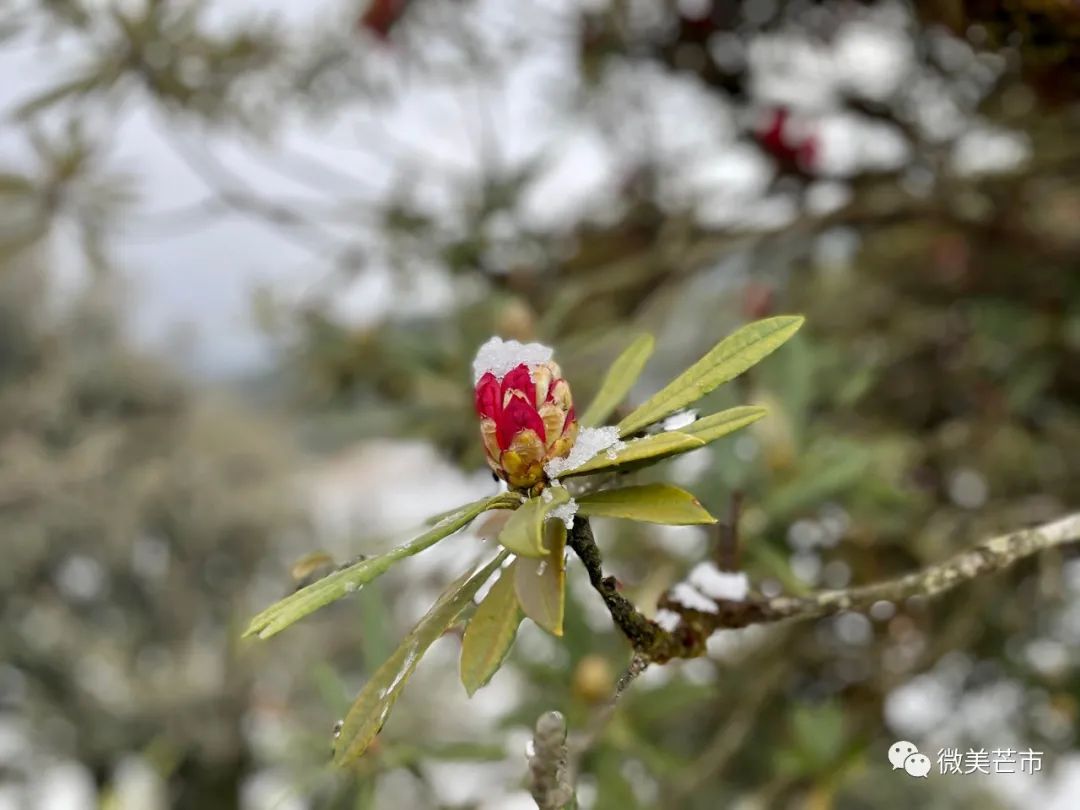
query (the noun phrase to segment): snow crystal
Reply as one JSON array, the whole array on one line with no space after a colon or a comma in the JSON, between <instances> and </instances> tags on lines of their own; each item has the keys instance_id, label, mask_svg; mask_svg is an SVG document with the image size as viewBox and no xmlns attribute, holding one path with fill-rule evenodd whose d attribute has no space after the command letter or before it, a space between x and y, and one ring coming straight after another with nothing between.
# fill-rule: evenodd
<instances>
[{"instance_id":1,"label":"snow crystal","mask_svg":"<svg viewBox=\"0 0 1080 810\"><path fill-rule=\"evenodd\" d=\"M707 598L687 582L680 582L671 590L670 599L690 609L707 613L718 613L718 607L713 601Z\"/></svg>"},{"instance_id":2,"label":"snow crystal","mask_svg":"<svg viewBox=\"0 0 1080 810\"><path fill-rule=\"evenodd\" d=\"M608 450L619 443L619 432L617 427L602 427L600 428L584 428L579 432L574 445L569 455L564 458L552 459L545 464L545 471L551 480L565 472L581 466L602 451Z\"/></svg>"},{"instance_id":3,"label":"snow crystal","mask_svg":"<svg viewBox=\"0 0 1080 810\"><path fill-rule=\"evenodd\" d=\"M698 413L696 409L684 409L669 416L662 421L661 426L661 431L678 431L696 421Z\"/></svg>"},{"instance_id":4,"label":"snow crystal","mask_svg":"<svg viewBox=\"0 0 1080 810\"><path fill-rule=\"evenodd\" d=\"M474 385L489 371L499 380L511 370L521 364L532 366L552 360L553 352L552 348L536 343L523 344L515 340L505 341L497 337L493 337L480 347L473 361Z\"/></svg>"},{"instance_id":5,"label":"snow crystal","mask_svg":"<svg viewBox=\"0 0 1080 810\"><path fill-rule=\"evenodd\" d=\"M709 598L716 600L742 601L746 598L749 587L745 573L726 572L722 571L712 562L704 562L697 565L692 571L688 578L689 583Z\"/></svg>"},{"instance_id":6,"label":"snow crystal","mask_svg":"<svg viewBox=\"0 0 1080 810\"><path fill-rule=\"evenodd\" d=\"M672 632L677 628L681 621L681 616L676 612L666 609L660 609L653 620L663 629L668 632Z\"/></svg>"},{"instance_id":7,"label":"snow crystal","mask_svg":"<svg viewBox=\"0 0 1080 810\"><path fill-rule=\"evenodd\" d=\"M547 488L542 491L541 496L542 500L546 503L550 503L553 499L553 496L551 488Z\"/></svg>"},{"instance_id":8,"label":"snow crystal","mask_svg":"<svg viewBox=\"0 0 1080 810\"><path fill-rule=\"evenodd\" d=\"M549 519L553 518L562 520L568 530L572 529L574 524L574 519L579 507L575 500L571 498L569 501L556 507L549 512L547 516Z\"/></svg>"},{"instance_id":9,"label":"snow crystal","mask_svg":"<svg viewBox=\"0 0 1080 810\"><path fill-rule=\"evenodd\" d=\"M626 447L626 443L620 440L608 447L605 454L608 460L616 460L618 456L618 452L622 450Z\"/></svg>"}]
</instances>

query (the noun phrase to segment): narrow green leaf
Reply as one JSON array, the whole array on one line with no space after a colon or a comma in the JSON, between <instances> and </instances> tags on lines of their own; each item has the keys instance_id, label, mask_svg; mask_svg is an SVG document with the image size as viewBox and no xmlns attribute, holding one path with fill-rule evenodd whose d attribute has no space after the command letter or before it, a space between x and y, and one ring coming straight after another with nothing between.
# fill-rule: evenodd
<instances>
[{"instance_id":1,"label":"narrow green leaf","mask_svg":"<svg viewBox=\"0 0 1080 810\"><path fill-rule=\"evenodd\" d=\"M614 362L609 369L595 397L579 421L582 426L594 426L602 424L611 414L628 393L633 386L654 350L654 337L649 334L642 334L631 343Z\"/></svg>"},{"instance_id":2,"label":"narrow green leaf","mask_svg":"<svg viewBox=\"0 0 1080 810\"><path fill-rule=\"evenodd\" d=\"M463 575L445 591L393 653L375 672L360 691L345 717L340 734L334 742L334 762L343 765L361 756L379 732L405 684L415 669L422 656L435 640L453 624L463 610L468 606L479 589L498 568L509 553L505 550L473 575Z\"/></svg>"},{"instance_id":3,"label":"narrow green leaf","mask_svg":"<svg viewBox=\"0 0 1080 810\"><path fill-rule=\"evenodd\" d=\"M626 442L621 449L600 453L580 466L561 474L560 479L569 477L631 466L645 466L677 453L681 453L704 446L705 442L700 438L678 431L666 431Z\"/></svg>"},{"instance_id":4,"label":"narrow green leaf","mask_svg":"<svg viewBox=\"0 0 1080 810\"><path fill-rule=\"evenodd\" d=\"M777 316L745 325L719 343L698 361L668 384L619 423L620 435L629 435L691 404L720 385L729 381L760 361L788 340L801 326L804 319L800 316Z\"/></svg>"},{"instance_id":5,"label":"narrow green leaf","mask_svg":"<svg viewBox=\"0 0 1080 810\"><path fill-rule=\"evenodd\" d=\"M550 510L568 501L570 497L566 489L561 487L551 487L547 491L551 493L548 499L537 497L530 499L521 505L509 519L499 534L498 539L499 543L521 557L543 558L549 551L544 544L544 534L543 529L545 517Z\"/></svg>"},{"instance_id":6,"label":"narrow green leaf","mask_svg":"<svg viewBox=\"0 0 1080 810\"><path fill-rule=\"evenodd\" d=\"M610 453L601 453L580 466L561 474L561 478L609 470L627 471L650 465L666 458L699 448L755 421L765 415L766 409L756 406L740 406L702 418L677 431L666 431L626 442L623 448Z\"/></svg>"},{"instance_id":7,"label":"narrow green leaf","mask_svg":"<svg viewBox=\"0 0 1080 810\"><path fill-rule=\"evenodd\" d=\"M666 484L650 484L601 491L582 496L577 499L579 515L621 518L645 522L672 525L690 525L715 523L717 519L707 512L693 495L680 488Z\"/></svg>"},{"instance_id":8,"label":"narrow green leaf","mask_svg":"<svg viewBox=\"0 0 1080 810\"><path fill-rule=\"evenodd\" d=\"M766 408L758 406L738 406L699 419L687 426L680 429L684 433L695 436L706 443L710 443L724 436L750 424L763 417L768 412Z\"/></svg>"},{"instance_id":9,"label":"narrow green leaf","mask_svg":"<svg viewBox=\"0 0 1080 810\"><path fill-rule=\"evenodd\" d=\"M545 539L551 551L541 559L519 558L513 563L515 590L518 601L524 613L538 625L554 635L561 636L563 632L565 572L564 552L567 534L566 527L562 520L553 519L544 524Z\"/></svg>"},{"instance_id":10,"label":"narrow green leaf","mask_svg":"<svg viewBox=\"0 0 1080 810\"><path fill-rule=\"evenodd\" d=\"M477 608L466 628L463 639L460 661L460 676L467 693L471 696L481 687L485 685L500 667L514 641L522 616L515 591L513 570L504 569L498 580Z\"/></svg>"},{"instance_id":11,"label":"narrow green leaf","mask_svg":"<svg viewBox=\"0 0 1080 810\"><path fill-rule=\"evenodd\" d=\"M270 606L255 616L244 633L245 637L256 635L262 639L269 638L302 618L364 585L384 573L397 561L416 554L462 528L491 506L502 502L502 495L466 506L445 518L425 533L379 556L361 561L326 576Z\"/></svg>"},{"instance_id":12,"label":"narrow green leaf","mask_svg":"<svg viewBox=\"0 0 1080 810\"><path fill-rule=\"evenodd\" d=\"M424 521L424 525L434 525L464 510L485 504L485 510L504 509L516 508L520 501L516 494L509 492L504 492L494 497L486 497L431 516Z\"/></svg>"}]
</instances>

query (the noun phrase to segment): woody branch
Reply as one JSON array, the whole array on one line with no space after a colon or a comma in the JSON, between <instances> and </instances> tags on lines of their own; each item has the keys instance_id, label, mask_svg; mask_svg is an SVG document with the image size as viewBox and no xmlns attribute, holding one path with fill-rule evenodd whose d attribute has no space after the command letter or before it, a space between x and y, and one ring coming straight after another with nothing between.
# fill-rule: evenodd
<instances>
[{"instance_id":1,"label":"woody branch","mask_svg":"<svg viewBox=\"0 0 1080 810\"><path fill-rule=\"evenodd\" d=\"M617 591L614 578L604 576L600 554L587 519L576 520L567 542L586 566L592 585L602 597L615 623L629 640L636 653L658 664L676 658L691 658L703 654L708 637L717 631L791 619L812 619L847 611L865 611L877 601L900 601L913 596L933 597L980 577L1004 570L1018 562L1048 549L1080 543L1080 512L1049 523L997 536L977 544L943 562L897 578L847 589L822 591L805 597L784 596L769 598L750 596L743 600L708 599L696 600L697 609L685 605L670 591L659 601L659 608L679 617L670 630L645 616L628 600Z\"/></svg>"}]
</instances>

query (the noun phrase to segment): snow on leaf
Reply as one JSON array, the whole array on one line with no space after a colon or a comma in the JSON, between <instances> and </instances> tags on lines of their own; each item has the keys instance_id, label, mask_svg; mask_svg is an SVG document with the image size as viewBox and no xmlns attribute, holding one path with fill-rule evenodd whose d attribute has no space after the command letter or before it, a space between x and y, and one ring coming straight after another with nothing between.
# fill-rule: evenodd
<instances>
[{"instance_id":1,"label":"snow on leaf","mask_svg":"<svg viewBox=\"0 0 1080 810\"><path fill-rule=\"evenodd\" d=\"M574 520L579 508L577 503L572 497L570 500L551 509L547 516L548 519L560 519L565 525L567 530L573 529Z\"/></svg>"},{"instance_id":2,"label":"snow on leaf","mask_svg":"<svg viewBox=\"0 0 1080 810\"><path fill-rule=\"evenodd\" d=\"M618 427L602 427L600 428L584 428L580 430L571 452L564 458L552 459L545 464L545 471L550 479L556 479L563 473L581 466L603 451L617 447L620 441Z\"/></svg>"}]
</instances>

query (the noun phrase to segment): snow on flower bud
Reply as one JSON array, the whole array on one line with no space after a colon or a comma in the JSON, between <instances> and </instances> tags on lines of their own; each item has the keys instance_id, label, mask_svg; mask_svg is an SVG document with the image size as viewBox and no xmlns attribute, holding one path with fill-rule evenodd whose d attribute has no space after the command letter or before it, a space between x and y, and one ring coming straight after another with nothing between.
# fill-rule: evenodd
<instances>
[{"instance_id":1,"label":"snow on flower bud","mask_svg":"<svg viewBox=\"0 0 1080 810\"><path fill-rule=\"evenodd\" d=\"M480 350L476 366L478 377L475 388L475 403L481 422L481 434L489 467L512 488L526 490L545 480L544 463L568 455L576 439L577 427L569 386L562 376L558 365L549 359L550 351L542 352L537 344L520 345L513 341L507 343L495 339ZM507 369L515 356L525 360Z\"/></svg>"}]
</instances>

